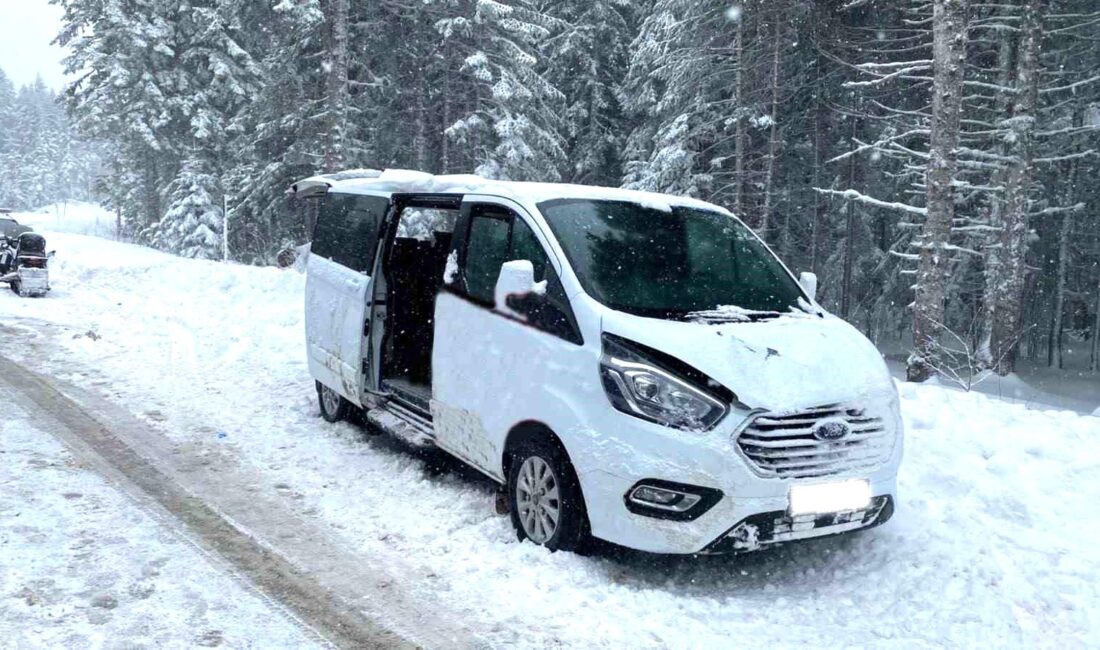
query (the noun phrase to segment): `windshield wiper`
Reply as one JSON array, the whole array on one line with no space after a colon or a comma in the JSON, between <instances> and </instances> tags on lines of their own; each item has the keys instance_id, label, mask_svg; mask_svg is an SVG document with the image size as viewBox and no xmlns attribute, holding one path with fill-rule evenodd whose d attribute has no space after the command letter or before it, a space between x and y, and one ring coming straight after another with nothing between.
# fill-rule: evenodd
<instances>
[{"instance_id":1,"label":"windshield wiper","mask_svg":"<svg viewBox=\"0 0 1100 650\"><path fill-rule=\"evenodd\" d=\"M685 320L709 324L717 324L747 322L758 322L772 320L784 316L783 312L751 310L733 306L722 306L714 309L696 311L685 314Z\"/></svg>"}]
</instances>

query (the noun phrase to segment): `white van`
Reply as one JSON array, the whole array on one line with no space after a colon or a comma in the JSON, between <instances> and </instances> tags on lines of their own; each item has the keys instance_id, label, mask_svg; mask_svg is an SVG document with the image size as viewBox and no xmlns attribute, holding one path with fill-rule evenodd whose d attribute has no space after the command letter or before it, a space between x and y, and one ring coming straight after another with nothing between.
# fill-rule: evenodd
<instances>
[{"instance_id":1,"label":"white van","mask_svg":"<svg viewBox=\"0 0 1100 650\"><path fill-rule=\"evenodd\" d=\"M314 177L292 187L297 195L322 197L308 267L306 322L309 366L317 385L322 416L334 422L361 408L368 422L415 445L437 446L502 484L518 537L555 549L579 550L592 537L648 552L686 554L746 551L777 543L881 525L892 515L903 439L897 391L879 352L856 330L815 303L816 278L806 273L799 282L751 230L721 207L685 198L595 187L488 181L480 178L387 171Z\"/></svg>"}]
</instances>

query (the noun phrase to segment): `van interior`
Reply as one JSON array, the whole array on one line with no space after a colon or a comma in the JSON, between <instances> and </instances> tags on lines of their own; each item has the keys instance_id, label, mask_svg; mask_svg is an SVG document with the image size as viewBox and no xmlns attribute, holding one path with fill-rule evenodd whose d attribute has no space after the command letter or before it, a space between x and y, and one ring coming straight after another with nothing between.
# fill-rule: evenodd
<instances>
[{"instance_id":1,"label":"van interior","mask_svg":"<svg viewBox=\"0 0 1100 650\"><path fill-rule=\"evenodd\" d=\"M442 285L447 259L450 253L458 210L435 207L417 207L413 204L403 208L398 221L396 235L388 249L383 270L386 281L387 319L382 347L381 375L383 388L402 401L427 414L431 395L431 361L434 337L434 318L435 298Z\"/></svg>"}]
</instances>

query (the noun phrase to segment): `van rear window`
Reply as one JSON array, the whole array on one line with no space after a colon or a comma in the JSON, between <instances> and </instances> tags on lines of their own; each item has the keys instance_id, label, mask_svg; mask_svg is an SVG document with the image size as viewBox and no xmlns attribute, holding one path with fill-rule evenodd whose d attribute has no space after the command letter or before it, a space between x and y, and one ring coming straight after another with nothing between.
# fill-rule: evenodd
<instances>
[{"instance_id":1,"label":"van rear window","mask_svg":"<svg viewBox=\"0 0 1100 650\"><path fill-rule=\"evenodd\" d=\"M389 200L381 197L341 194L329 194L324 197L314 233L311 254L320 256L359 272L371 273L378 245L379 231L389 205Z\"/></svg>"}]
</instances>

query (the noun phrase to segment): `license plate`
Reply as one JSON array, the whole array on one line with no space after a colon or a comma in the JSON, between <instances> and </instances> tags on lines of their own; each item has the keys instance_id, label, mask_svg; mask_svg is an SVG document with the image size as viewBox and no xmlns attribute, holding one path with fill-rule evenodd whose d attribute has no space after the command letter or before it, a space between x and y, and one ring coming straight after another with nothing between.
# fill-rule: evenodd
<instances>
[{"instance_id":1,"label":"license plate","mask_svg":"<svg viewBox=\"0 0 1100 650\"><path fill-rule=\"evenodd\" d=\"M825 514L864 509L870 505L871 493L869 481L858 479L826 483L794 485L789 488L789 511L792 516L812 514Z\"/></svg>"}]
</instances>

